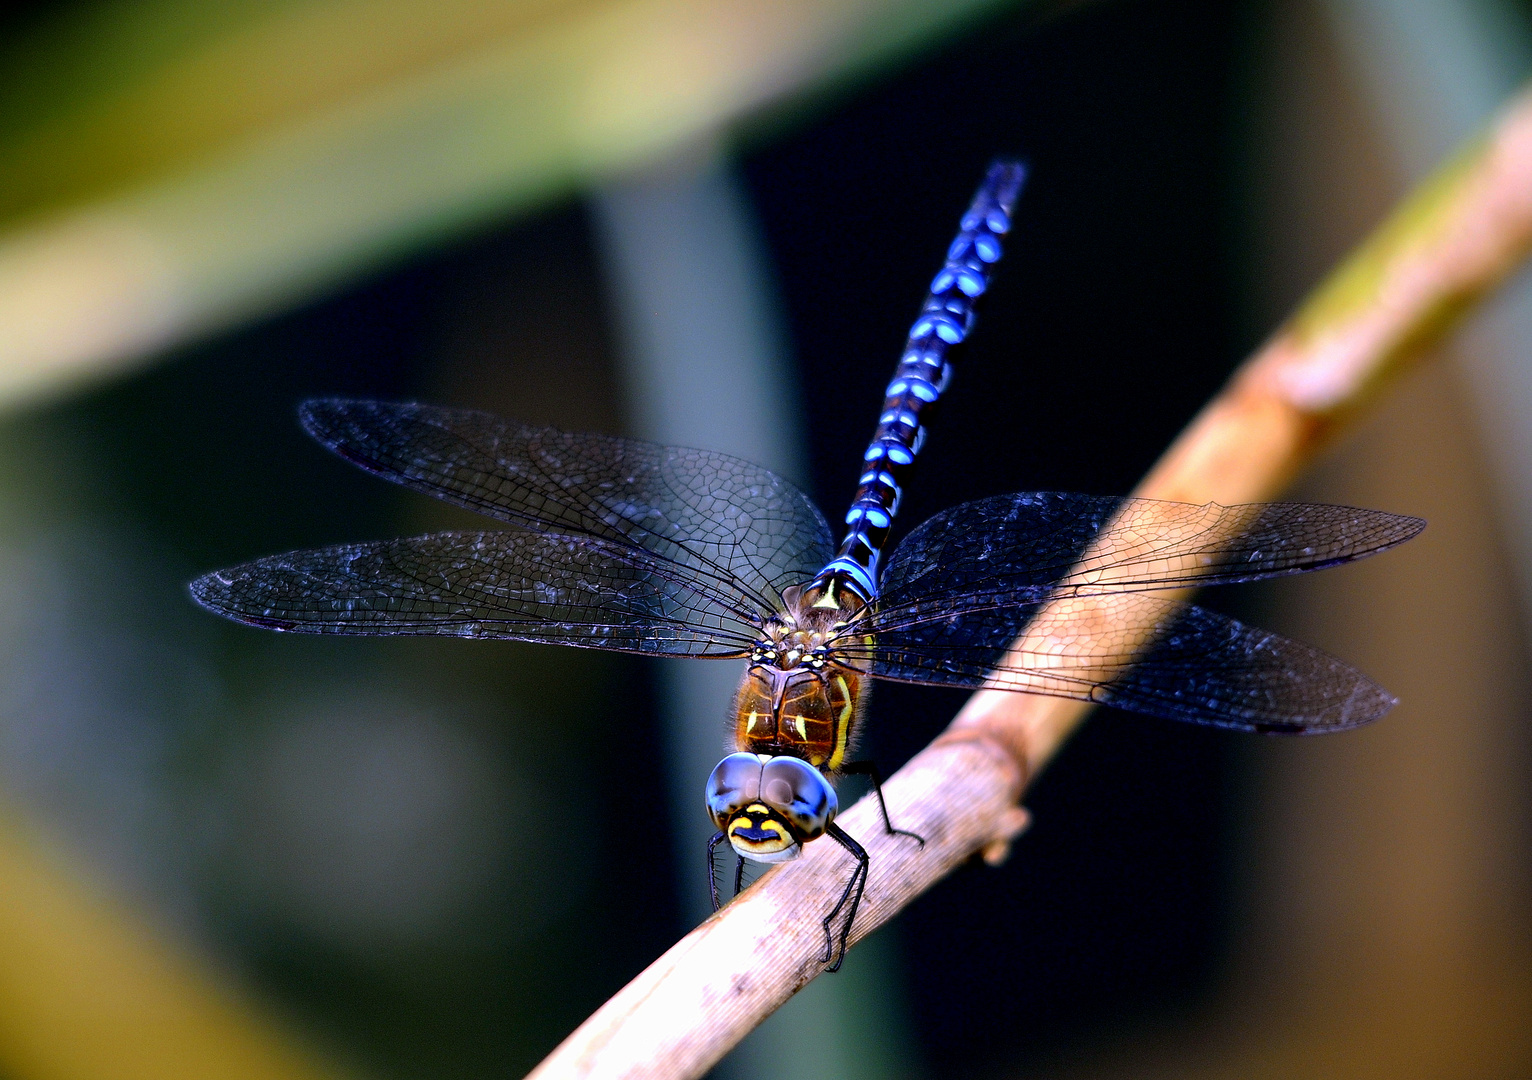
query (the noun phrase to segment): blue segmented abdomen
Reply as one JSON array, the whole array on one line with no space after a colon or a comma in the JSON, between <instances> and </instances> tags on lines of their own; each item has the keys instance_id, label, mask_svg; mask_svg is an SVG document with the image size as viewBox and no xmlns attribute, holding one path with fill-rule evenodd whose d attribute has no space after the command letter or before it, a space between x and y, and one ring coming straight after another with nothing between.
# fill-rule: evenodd
<instances>
[{"instance_id":1,"label":"blue segmented abdomen","mask_svg":"<svg viewBox=\"0 0 1532 1080\"><path fill-rule=\"evenodd\" d=\"M990 270L1001 254L1001 239L1010 229L1010 215L1027 173L1021 162L996 161L990 167L948 251L946 263L934 279L927 298L911 330L895 375L888 387L877 429L865 455L865 468L846 520L848 531L834 559L817 575L817 584L840 578L868 601L877 594L878 559L899 502L901 479L920 449L926 435L920 416L939 400L951 376L946 351L966 338L975 323L974 302L988 287Z\"/></svg>"}]
</instances>

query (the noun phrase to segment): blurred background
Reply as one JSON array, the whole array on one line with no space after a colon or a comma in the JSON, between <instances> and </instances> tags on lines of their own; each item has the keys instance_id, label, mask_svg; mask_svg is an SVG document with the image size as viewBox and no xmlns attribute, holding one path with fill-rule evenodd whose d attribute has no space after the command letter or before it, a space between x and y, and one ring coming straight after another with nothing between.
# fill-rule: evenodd
<instances>
[{"instance_id":1,"label":"blurred background","mask_svg":"<svg viewBox=\"0 0 1532 1080\"><path fill-rule=\"evenodd\" d=\"M1016 153L1033 164L1006 256L901 510L904 528L957 501L1023 488L1122 493L1309 287L1532 71L1532 6L1522 0L499 0L28 0L0 13L0 1069L8 1077L518 1077L705 913L700 787L722 744L734 664L659 662L500 642L291 638L224 623L192 606L184 583L202 571L282 550L448 528L468 518L359 473L302 436L294 408L315 394L415 399L740 453L785 472L838 518L910 319L988 159ZM1527 601L1532 565L1532 284L1524 274L1447 349L1407 379L1293 493L1428 517L1423 538L1378 560L1209 602L1352 659L1403 699L1380 725L1300 743L1245 737L1102 711L1029 793L1035 823L1004 868L960 871L801 994L717 1069L720 1077L1512 1077L1532 1075L1532 762ZM875 694L868 750L890 772L948 722L962 694L883 685ZM610 806L649 805L656 829L639 844L598 831Z\"/></svg>"}]
</instances>

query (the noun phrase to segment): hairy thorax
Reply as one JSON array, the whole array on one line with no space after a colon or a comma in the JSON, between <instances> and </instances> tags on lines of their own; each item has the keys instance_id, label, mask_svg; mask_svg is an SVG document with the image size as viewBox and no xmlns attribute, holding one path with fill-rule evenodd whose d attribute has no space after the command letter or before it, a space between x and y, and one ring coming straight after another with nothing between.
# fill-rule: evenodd
<instances>
[{"instance_id":1,"label":"hairy thorax","mask_svg":"<svg viewBox=\"0 0 1532 1080\"><path fill-rule=\"evenodd\" d=\"M864 604L851 592L790 588L784 591L785 611L768 620L751 655L750 666L736 695L736 746L749 753L795 756L829 774L842 767L856 730L859 708L868 686L860 673L835 661L834 641L842 641Z\"/></svg>"}]
</instances>

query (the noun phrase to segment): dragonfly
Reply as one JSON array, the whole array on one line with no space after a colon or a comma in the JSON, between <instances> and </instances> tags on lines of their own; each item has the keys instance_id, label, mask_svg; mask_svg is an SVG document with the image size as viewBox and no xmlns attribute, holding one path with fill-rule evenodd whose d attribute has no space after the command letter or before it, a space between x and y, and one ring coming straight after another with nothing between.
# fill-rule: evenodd
<instances>
[{"instance_id":1,"label":"dragonfly","mask_svg":"<svg viewBox=\"0 0 1532 1080\"><path fill-rule=\"evenodd\" d=\"M866 849L837 825L836 781L849 774L870 774L886 830L922 845L924 839L893 827L875 768L854 758L871 680L1008 690L1070 698L1218 728L1298 734L1341 731L1379 719L1396 701L1363 673L1316 649L1166 595L1191 586L1247 582L1342 564L1396 546L1424 528L1419 518L1341 506L1288 503L1219 506L1053 492L1004 493L953 507L915 527L882 559L902 488L951 373L948 352L974 328L974 303L988 286L1027 171L1017 161L992 164L926 297L889 386L838 548L825 518L807 496L772 471L728 454L516 423L477 411L413 403L318 398L300 406L301 424L321 444L370 473L496 520L497 528L347 544L272 556L202 576L189 585L195 601L221 615L265 630L350 635L440 635L539 642L646 655L746 661L731 711L735 747L706 780L705 805L717 829L706 848L713 905L721 906L715 852L726 843L736 856L734 888L739 893L745 862L784 863L821 836L833 838L856 862L837 903L823 918L825 967L839 969L869 872Z\"/></svg>"}]
</instances>

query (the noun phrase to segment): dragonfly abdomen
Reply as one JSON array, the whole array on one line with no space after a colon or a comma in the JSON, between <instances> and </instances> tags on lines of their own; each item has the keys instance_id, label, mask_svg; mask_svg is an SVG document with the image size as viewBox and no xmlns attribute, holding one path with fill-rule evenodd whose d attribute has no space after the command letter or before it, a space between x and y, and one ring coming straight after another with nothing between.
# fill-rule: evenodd
<instances>
[{"instance_id":1,"label":"dragonfly abdomen","mask_svg":"<svg viewBox=\"0 0 1532 1080\"><path fill-rule=\"evenodd\" d=\"M878 559L899 501L903 475L924 442L921 415L938 401L951 375L946 350L965 339L974 324L974 303L987 287L991 270L1001 254L1001 239L1010 229L1010 214L1027 173L1020 162L998 161L992 164L967 213L913 326L886 397L875 434L864 456L865 467L845 521L849 529L834 559L819 573L818 580L825 583L837 576L849 582L865 601L877 595Z\"/></svg>"}]
</instances>

